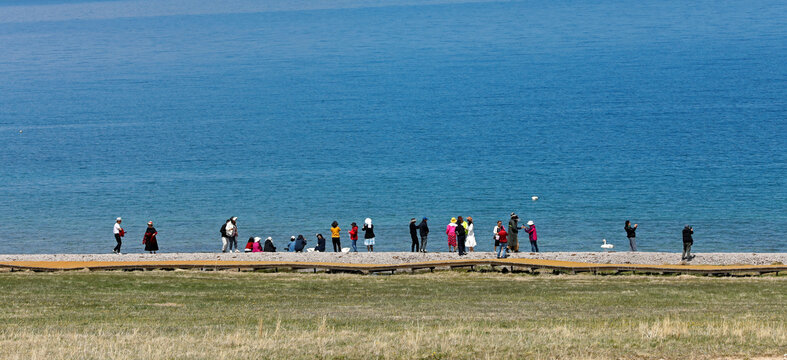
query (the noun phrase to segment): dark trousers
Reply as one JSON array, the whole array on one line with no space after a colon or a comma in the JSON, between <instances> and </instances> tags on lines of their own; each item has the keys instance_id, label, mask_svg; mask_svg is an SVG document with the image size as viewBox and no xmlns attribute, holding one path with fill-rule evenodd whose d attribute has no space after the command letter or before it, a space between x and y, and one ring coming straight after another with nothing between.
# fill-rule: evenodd
<instances>
[{"instance_id":1,"label":"dark trousers","mask_svg":"<svg viewBox=\"0 0 787 360\"><path fill-rule=\"evenodd\" d=\"M420 251L422 252L426 252L427 241L428 239L428 235L421 235L421 242Z\"/></svg>"},{"instance_id":2,"label":"dark trousers","mask_svg":"<svg viewBox=\"0 0 787 360\"><path fill-rule=\"evenodd\" d=\"M683 260L687 260L691 258L690 251L693 244L693 243L688 242L684 242L683 245L682 261Z\"/></svg>"},{"instance_id":3,"label":"dark trousers","mask_svg":"<svg viewBox=\"0 0 787 360\"><path fill-rule=\"evenodd\" d=\"M463 255L466 254L466 245L465 247L466 240L466 236L457 236L458 251L459 255Z\"/></svg>"},{"instance_id":4,"label":"dark trousers","mask_svg":"<svg viewBox=\"0 0 787 360\"><path fill-rule=\"evenodd\" d=\"M412 243L411 246L411 252L419 252L420 250L418 238L417 236L411 236Z\"/></svg>"},{"instance_id":5,"label":"dark trousers","mask_svg":"<svg viewBox=\"0 0 787 360\"><path fill-rule=\"evenodd\" d=\"M340 238L332 238L332 241L334 252L341 252L341 249Z\"/></svg>"},{"instance_id":6,"label":"dark trousers","mask_svg":"<svg viewBox=\"0 0 787 360\"><path fill-rule=\"evenodd\" d=\"M121 237L119 234L115 234L115 239L117 243L113 251L116 252L120 252L122 243Z\"/></svg>"},{"instance_id":7,"label":"dark trousers","mask_svg":"<svg viewBox=\"0 0 787 360\"><path fill-rule=\"evenodd\" d=\"M532 240L530 241L531 247L531 252L539 252L539 247L538 249L537 241L532 241Z\"/></svg>"}]
</instances>

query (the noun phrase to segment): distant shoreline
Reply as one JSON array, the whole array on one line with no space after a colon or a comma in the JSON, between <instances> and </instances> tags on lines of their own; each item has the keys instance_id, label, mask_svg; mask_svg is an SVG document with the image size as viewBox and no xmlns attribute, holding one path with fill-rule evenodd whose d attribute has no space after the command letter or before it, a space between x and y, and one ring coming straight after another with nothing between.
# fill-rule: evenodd
<instances>
[{"instance_id":1,"label":"distant shoreline","mask_svg":"<svg viewBox=\"0 0 787 360\"><path fill-rule=\"evenodd\" d=\"M163 261L204 260L247 261L300 261L369 264L399 264L415 262L457 259L488 259L496 257L492 252L475 252L460 258L456 253L440 252L420 253L402 252L314 253L302 253L277 252L273 253L165 253L153 254L133 253L120 255L108 254L0 254L0 262L15 261L144 261L156 260ZM546 252L531 255L528 251L515 254L511 254L511 258L520 258L554 260L609 264L643 264L654 265L681 264L681 253L653 252ZM737 264L758 265L787 264L787 253L695 253L695 258L688 264L697 265L730 265Z\"/></svg>"}]
</instances>

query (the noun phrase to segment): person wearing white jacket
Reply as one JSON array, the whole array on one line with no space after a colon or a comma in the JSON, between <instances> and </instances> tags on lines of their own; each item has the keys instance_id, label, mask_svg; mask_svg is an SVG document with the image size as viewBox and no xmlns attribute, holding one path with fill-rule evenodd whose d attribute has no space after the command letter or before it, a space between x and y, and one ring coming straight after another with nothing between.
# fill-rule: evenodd
<instances>
[{"instance_id":1,"label":"person wearing white jacket","mask_svg":"<svg viewBox=\"0 0 787 360\"><path fill-rule=\"evenodd\" d=\"M474 247L477 245L476 240L474 233L474 229L473 218L469 216L468 216L466 220L467 224L468 224L467 229L466 243L465 246L470 249L469 250L469 251L474 252Z\"/></svg>"},{"instance_id":2,"label":"person wearing white jacket","mask_svg":"<svg viewBox=\"0 0 787 360\"><path fill-rule=\"evenodd\" d=\"M238 234L237 227L237 217L233 217L229 219L225 226L225 237L227 240L223 247L222 251L226 253L227 247L231 253L234 247L236 253L240 252L237 246L237 238Z\"/></svg>"}]
</instances>

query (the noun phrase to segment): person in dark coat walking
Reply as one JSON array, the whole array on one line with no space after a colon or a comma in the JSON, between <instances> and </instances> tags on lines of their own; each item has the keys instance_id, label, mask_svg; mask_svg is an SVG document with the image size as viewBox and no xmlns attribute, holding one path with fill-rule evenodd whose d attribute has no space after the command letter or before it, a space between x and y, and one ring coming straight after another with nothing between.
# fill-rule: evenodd
<instances>
[{"instance_id":1,"label":"person in dark coat walking","mask_svg":"<svg viewBox=\"0 0 787 360\"><path fill-rule=\"evenodd\" d=\"M632 251L636 252L637 250L636 235L636 230L638 226L638 224L634 224L634 226L631 226L631 222L627 219L625 223L624 230L626 231L627 237L629 241L631 250Z\"/></svg>"},{"instance_id":2,"label":"person in dark coat walking","mask_svg":"<svg viewBox=\"0 0 787 360\"><path fill-rule=\"evenodd\" d=\"M409 227L411 238L411 252L420 252L418 237L418 227L416 224L416 218L412 218L410 221Z\"/></svg>"},{"instance_id":3,"label":"person in dark coat walking","mask_svg":"<svg viewBox=\"0 0 787 360\"><path fill-rule=\"evenodd\" d=\"M466 229L463 224L464 222L462 216L458 216L457 219L458 226L456 228L456 234L458 249L458 256L462 256L467 254L466 249L466 241L467 233Z\"/></svg>"},{"instance_id":4,"label":"person in dark coat walking","mask_svg":"<svg viewBox=\"0 0 787 360\"><path fill-rule=\"evenodd\" d=\"M143 243L145 246L145 251L149 251L151 254L155 254L159 249L157 242L157 230L153 226L153 222L149 221L147 225L148 226L143 238Z\"/></svg>"},{"instance_id":5,"label":"person in dark coat walking","mask_svg":"<svg viewBox=\"0 0 787 360\"><path fill-rule=\"evenodd\" d=\"M682 260L686 260L688 261L694 258L690 253L693 242L693 227L687 224L682 231L683 243L683 247Z\"/></svg>"},{"instance_id":6,"label":"person in dark coat walking","mask_svg":"<svg viewBox=\"0 0 787 360\"><path fill-rule=\"evenodd\" d=\"M423 217L422 220L417 227L418 227L420 236L421 238L420 251L424 253L426 253L426 249L429 231L429 228L427 223L428 219L427 217Z\"/></svg>"}]
</instances>

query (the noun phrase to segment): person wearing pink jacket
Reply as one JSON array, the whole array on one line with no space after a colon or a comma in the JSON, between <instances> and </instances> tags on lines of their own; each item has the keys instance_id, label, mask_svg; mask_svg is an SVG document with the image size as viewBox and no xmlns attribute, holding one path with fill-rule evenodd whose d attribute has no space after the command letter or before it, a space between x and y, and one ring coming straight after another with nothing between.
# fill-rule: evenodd
<instances>
[{"instance_id":1,"label":"person wearing pink jacket","mask_svg":"<svg viewBox=\"0 0 787 360\"><path fill-rule=\"evenodd\" d=\"M537 233L536 228L534 224L534 221L530 220L529 222L528 220L527 226L523 229L529 234L529 238L531 246L531 252L539 252L538 246L537 243Z\"/></svg>"},{"instance_id":2,"label":"person wearing pink jacket","mask_svg":"<svg viewBox=\"0 0 787 360\"><path fill-rule=\"evenodd\" d=\"M448 238L448 242L449 252L453 252L456 251L457 245L456 229L457 225L457 218L452 218L450 223L447 225L446 232Z\"/></svg>"}]
</instances>

